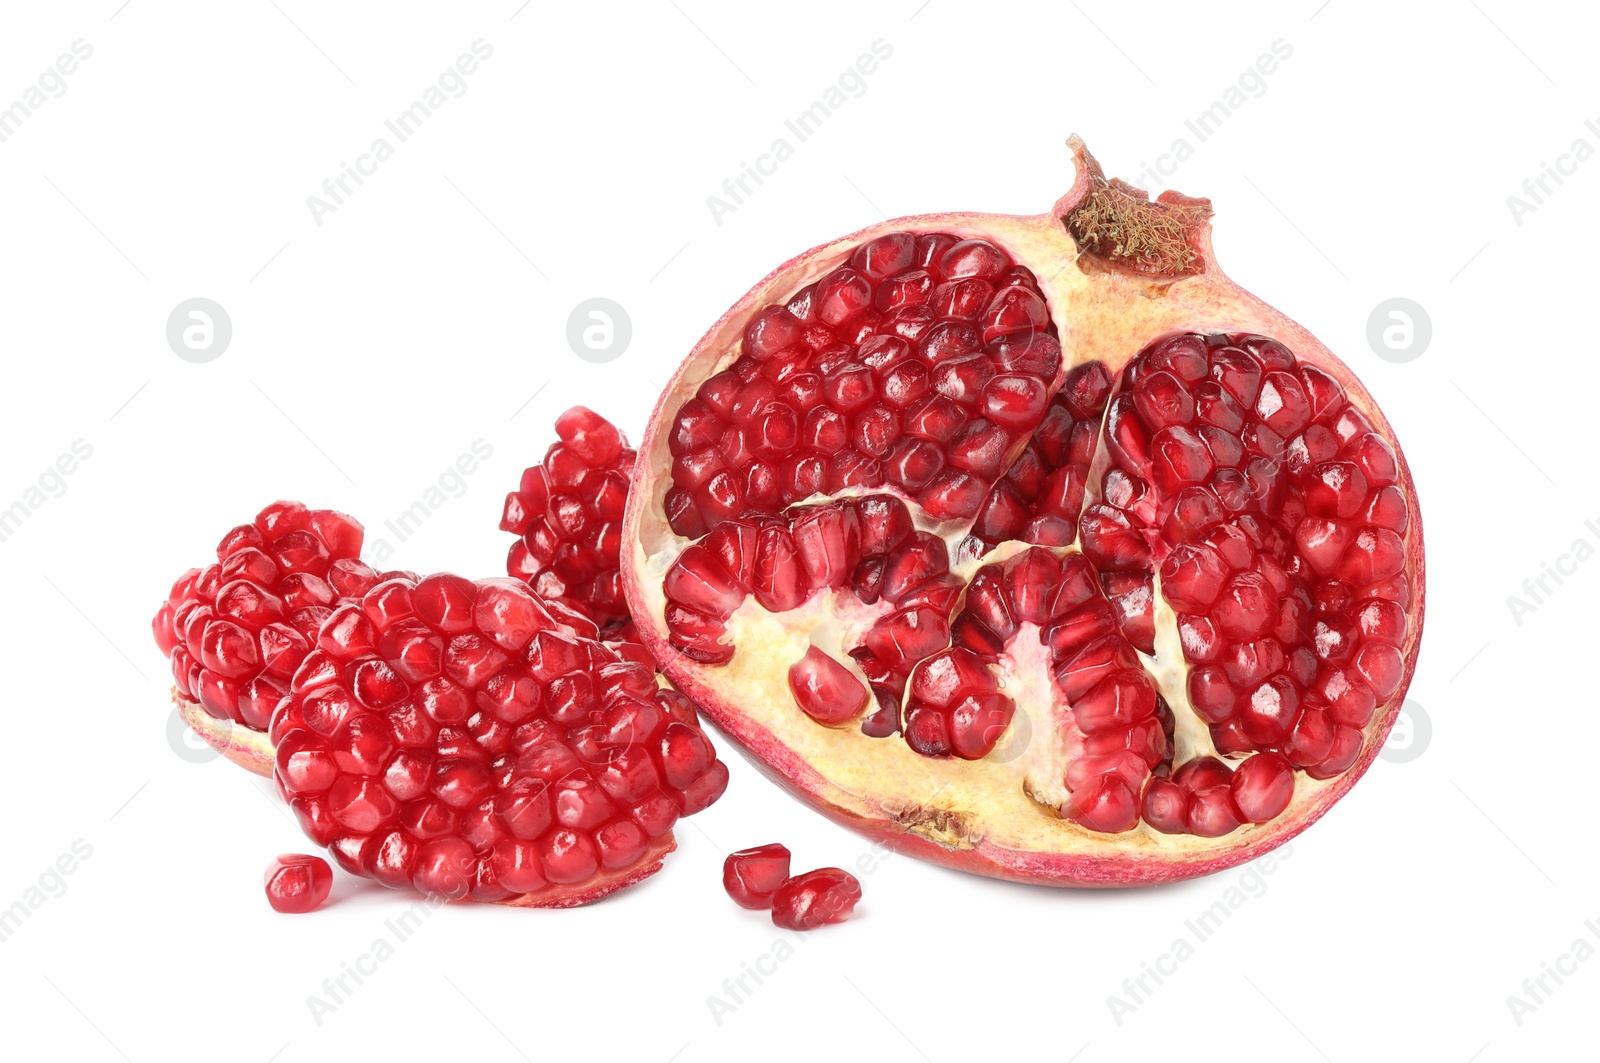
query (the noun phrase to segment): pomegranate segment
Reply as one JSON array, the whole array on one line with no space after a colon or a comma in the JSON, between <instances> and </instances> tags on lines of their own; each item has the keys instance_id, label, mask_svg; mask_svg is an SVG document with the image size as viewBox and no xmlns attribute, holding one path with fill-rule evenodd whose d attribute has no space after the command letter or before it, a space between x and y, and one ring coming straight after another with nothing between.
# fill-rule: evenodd
<instances>
[{"instance_id":1,"label":"pomegranate segment","mask_svg":"<svg viewBox=\"0 0 1600 1063\"><path fill-rule=\"evenodd\" d=\"M891 232L861 245L839 266L785 300L762 308L745 325L740 355L676 411L669 434L673 485L664 498L668 522L678 534L695 539L729 519L749 513L770 514L819 494L888 487L916 501L937 520L973 518L991 487L1043 416L1061 364L1061 349L1035 276L992 241L959 239L951 234Z\"/></svg>"},{"instance_id":2,"label":"pomegranate segment","mask_svg":"<svg viewBox=\"0 0 1600 1063\"><path fill-rule=\"evenodd\" d=\"M596 642L594 624L547 606L517 580L472 581L449 575L387 580L329 616L272 721L276 782L307 834L354 874L440 896L544 907L585 903L653 873L672 846L671 828L678 817L698 812L721 795L728 778L686 697L658 686L652 660L636 645Z\"/></svg>"},{"instance_id":3,"label":"pomegranate segment","mask_svg":"<svg viewBox=\"0 0 1600 1063\"><path fill-rule=\"evenodd\" d=\"M1103 573L1145 584L1158 579L1161 597L1172 612L1189 673L1186 692L1218 748L1232 754L1272 749L1315 778L1329 778L1349 768L1373 706L1396 691L1403 671L1410 596L1404 539L1409 504L1395 450L1350 403L1341 384L1273 339L1249 334L1181 334L1152 344L1127 364L1108 420L1116 425L1104 501L1091 506L1083 553ZM1147 547L1137 553L1123 548L1123 537L1138 537ZM1331 714L1335 697L1344 700L1346 723Z\"/></svg>"},{"instance_id":4,"label":"pomegranate segment","mask_svg":"<svg viewBox=\"0 0 1600 1063\"><path fill-rule=\"evenodd\" d=\"M710 716L819 808L913 853L985 873L1060 884L1128 884L1219 870L1280 844L1321 815L1370 763L1394 719L1415 661L1422 614L1422 544L1410 476L1387 422L1351 372L1301 328L1230 283L1210 256L1207 203L1168 193L1156 201L1108 180L1079 145L1079 181L1051 213L1034 218L950 214L888 223L805 254L764 280L707 335L672 382L646 434L624 523L623 581L645 644Z\"/></svg>"},{"instance_id":5,"label":"pomegranate segment","mask_svg":"<svg viewBox=\"0 0 1600 1063\"><path fill-rule=\"evenodd\" d=\"M311 510L301 503L280 501L265 507L252 522L230 530L216 547L216 563L184 573L152 620L152 632L160 651L170 659L175 699L199 705L209 717L264 732L296 669L315 642L319 625L341 601L364 593L384 577L358 559L365 531L353 518L330 510Z\"/></svg>"},{"instance_id":6,"label":"pomegranate segment","mask_svg":"<svg viewBox=\"0 0 1600 1063\"><path fill-rule=\"evenodd\" d=\"M547 450L543 463L524 470L518 489L507 495L499 528L517 535L507 557L507 574L527 582L545 601L560 601L593 620L607 640L630 640L634 638L620 584L619 568L620 524L636 454L617 427L585 407L574 407L559 416L555 425L559 440Z\"/></svg>"}]
</instances>

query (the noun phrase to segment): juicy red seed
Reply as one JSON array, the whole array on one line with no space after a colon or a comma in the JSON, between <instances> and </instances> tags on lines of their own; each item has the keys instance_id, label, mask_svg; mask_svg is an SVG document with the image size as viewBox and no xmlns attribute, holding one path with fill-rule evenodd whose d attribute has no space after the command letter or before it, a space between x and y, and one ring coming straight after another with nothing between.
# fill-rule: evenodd
<instances>
[{"instance_id":1,"label":"juicy red seed","mask_svg":"<svg viewBox=\"0 0 1600 1063\"><path fill-rule=\"evenodd\" d=\"M1340 725L1336 731L1332 749L1323 761L1307 769L1309 776L1318 779L1329 778L1340 774L1349 769L1361 755L1363 744L1362 732L1353 727Z\"/></svg>"},{"instance_id":2,"label":"juicy red seed","mask_svg":"<svg viewBox=\"0 0 1600 1063\"><path fill-rule=\"evenodd\" d=\"M790 877L790 851L781 844L772 843L732 853L725 860L723 874L724 887L729 896L741 907L758 910L771 908L776 892Z\"/></svg>"},{"instance_id":3,"label":"juicy red seed","mask_svg":"<svg viewBox=\"0 0 1600 1063\"><path fill-rule=\"evenodd\" d=\"M860 883L855 877L840 869L830 867L807 872L788 879L777 889L772 898L772 921L780 927L793 930L809 930L826 925L841 923L848 919L862 895Z\"/></svg>"},{"instance_id":4,"label":"juicy red seed","mask_svg":"<svg viewBox=\"0 0 1600 1063\"><path fill-rule=\"evenodd\" d=\"M970 760L982 759L994 749L1010 724L1014 713L1014 703L1008 698L999 694L966 696L948 712L952 751L956 756Z\"/></svg>"},{"instance_id":5,"label":"juicy red seed","mask_svg":"<svg viewBox=\"0 0 1600 1063\"><path fill-rule=\"evenodd\" d=\"M859 716L868 703L868 692L860 680L845 667L816 646L811 646L800 660L790 667L788 674L789 688L798 706L809 716L820 723L831 725L842 724Z\"/></svg>"},{"instance_id":6,"label":"juicy red seed","mask_svg":"<svg viewBox=\"0 0 1600 1063\"><path fill-rule=\"evenodd\" d=\"M319 857L299 854L285 854L279 856L268 866L264 878L266 896L272 908L277 912L297 914L313 911L326 901L331 890L332 872L327 862Z\"/></svg>"},{"instance_id":7,"label":"juicy red seed","mask_svg":"<svg viewBox=\"0 0 1600 1063\"><path fill-rule=\"evenodd\" d=\"M1181 787L1167 779L1153 779L1148 786L1143 797L1141 810L1142 818L1158 831L1169 834L1188 833L1189 796Z\"/></svg>"},{"instance_id":8,"label":"juicy red seed","mask_svg":"<svg viewBox=\"0 0 1600 1063\"><path fill-rule=\"evenodd\" d=\"M1240 825L1243 819L1233 803L1231 787L1219 785L1200 789L1191 794L1188 820L1189 832L1202 837L1219 837L1230 833Z\"/></svg>"},{"instance_id":9,"label":"juicy red seed","mask_svg":"<svg viewBox=\"0 0 1600 1063\"><path fill-rule=\"evenodd\" d=\"M1009 255L994 244L982 239L968 239L953 245L940 256L939 267L942 276L947 279L957 279L965 277L996 278L1012 267L1012 261Z\"/></svg>"},{"instance_id":10,"label":"juicy red seed","mask_svg":"<svg viewBox=\"0 0 1600 1063\"><path fill-rule=\"evenodd\" d=\"M1140 807L1138 798L1124 780L1114 774L1099 777L1083 790L1073 793L1063 814L1087 829L1103 833L1120 833L1134 828L1139 822Z\"/></svg>"},{"instance_id":11,"label":"juicy red seed","mask_svg":"<svg viewBox=\"0 0 1600 1063\"><path fill-rule=\"evenodd\" d=\"M864 276L847 267L833 272L817 283L813 307L817 318L827 326L838 326L871 306L873 293L870 281Z\"/></svg>"},{"instance_id":12,"label":"juicy red seed","mask_svg":"<svg viewBox=\"0 0 1600 1063\"><path fill-rule=\"evenodd\" d=\"M1243 820L1254 823L1265 823L1277 817L1288 807L1294 791L1294 776L1292 767L1283 757L1271 752L1262 752L1249 757L1235 770L1231 783L1231 797L1234 805Z\"/></svg>"}]
</instances>

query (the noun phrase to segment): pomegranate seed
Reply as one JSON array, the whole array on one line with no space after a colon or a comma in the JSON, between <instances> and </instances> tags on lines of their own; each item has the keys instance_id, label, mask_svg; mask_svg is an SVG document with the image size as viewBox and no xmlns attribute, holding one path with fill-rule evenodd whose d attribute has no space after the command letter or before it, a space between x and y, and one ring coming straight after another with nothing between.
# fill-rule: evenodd
<instances>
[{"instance_id":1,"label":"pomegranate seed","mask_svg":"<svg viewBox=\"0 0 1600 1063\"><path fill-rule=\"evenodd\" d=\"M791 853L782 844L772 843L732 853L725 860L723 874L724 887L729 896L741 907L758 910L772 908L776 892L789 880Z\"/></svg>"},{"instance_id":2,"label":"pomegranate seed","mask_svg":"<svg viewBox=\"0 0 1600 1063\"><path fill-rule=\"evenodd\" d=\"M807 715L821 723L831 725L841 724L858 717L867 705L867 690L853 673L816 646L811 646L800 660L790 667L788 675L789 686L797 704Z\"/></svg>"},{"instance_id":3,"label":"pomegranate seed","mask_svg":"<svg viewBox=\"0 0 1600 1063\"><path fill-rule=\"evenodd\" d=\"M1218 785L1197 790L1191 795L1188 823L1190 833L1203 837L1219 837L1232 832L1241 824L1242 818L1233 803L1231 787Z\"/></svg>"},{"instance_id":4,"label":"pomegranate seed","mask_svg":"<svg viewBox=\"0 0 1600 1063\"><path fill-rule=\"evenodd\" d=\"M1360 756L1363 746L1362 732L1350 726L1340 725L1336 730L1332 749L1322 762L1309 768L1307 772L1312 778L1323 779L1334 777L1348 770Z\"/></svg>"},{"instance_id":5,"label":"pomegranate seed","mask_svg":"<svg viewBox=\"0 0 1600 1063\"><path fill-rule=\"evenodd\" d=\"M980 760L994 749L1010 724L1014 711L1014 705L1010 699L998 694L966 696L949 711L949 723L952 751L956 756L970 760Z\"/></svg>"},{"instance_id":6,"label":"pomegranate seed","mask_svg":"<svg viewBox=\"0 0 1600 1063\"><path fill-rule=\"evenodd\" d=\"M968 239L955 244L943 252L939 259L939 268L942 275L950 280L965 277L995 278L1011 268L1013 262L1008 254L990 242L980 239Z\"/></svg>"},{"instance_id":7,"label":"pomegranate seed","mask_svg":"<svg viewBox=\"0 0 1600 1063\"><path fill-rule=\"evenodd\" d=\"M1294 774L1290 764L1282 757L1272 752L1262 752L1249 757L1235 770L1231 783L1231 798L1242 819L1247 822L1264 823L1276 818L1288 807L1294 791Z\"/></svg>"},{"instance_id":8,"label":"pomegranate seed","mask_svg":"<svg viewBox=\"0 0 1600 1063\"><path fill-rule=\"evenodd\" d=\"M299 854L284 854L277 857L267 869L264 877L266 897L273 910L283 913L298 914L313 911L325 903L331 890L332 872L327 862L319 857Z\"/></svg>"},{"instance_id":9,"label":"pomegranate seed","mask_svg":"<svg viewBox=\"0 0 1600 1063\"><path fill-rule=\"evenodd\" d=\"M1103 833L1120 833L1134 828L1139 822L1139 803L1132 789L1120 778L1114 775L1104 775L1083 790L1072 795L1064 814L1086 829Z\"/></svg>"},{"instance_id":10,"label":"pomegranate seed","mask_svg":"<svg viewBox=\"0 0 1600 1063\"><path fill-rule=\"evenodd\" d=\"M1183 789L1171 781L1163 779L1153 779L1146 789L1142 804L1142 818L1157 830L1167 834L1188 833L1189 796Z\"/></svg>"},{"instance_id":11,"label":"pomegranate seed","mask_svg":"<svg viewBox=\"0 0 1600 1063\"><path fill-rule=\"evenodd\" d=\"M841 923L849 918L862 895L860 883L855 877L840 869L830 867L807 872L788 879L774 893L771 904L773 922L780 927L792 930L809 930L826 925Z\"/></svg>"}]
</instances>

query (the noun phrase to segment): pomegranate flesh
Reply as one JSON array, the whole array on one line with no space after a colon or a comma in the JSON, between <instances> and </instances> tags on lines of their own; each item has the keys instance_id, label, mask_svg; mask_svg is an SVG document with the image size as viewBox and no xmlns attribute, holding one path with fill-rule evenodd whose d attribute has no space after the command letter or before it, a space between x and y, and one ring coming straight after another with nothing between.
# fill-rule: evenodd
<instances>
[{"instance_id":1,"label":"pomegranate flesh","mask_svg":"<svg viewBox=\"0 0 1600 1063\"><path fill-rule=\"evenodd\" d=\"M1032 217L948 213L889 221L806 252L761 281L704 336L670 382L643 437L621 533L622 581L640 637L673 682L750 753L815 807L904 851L982 874L1061 885L1133 885L1228 868L1285 842L1322 815L1370 765L1394 721L1415 664L1423 617L1424 561L1415 487L1391 426L1354 373L1304 329L1228 280L1211 254L1208 202L1165 192L1156 200L1104 174L1076 138L1077 182L1049 213Z\"/></svg>"}]
</instances>

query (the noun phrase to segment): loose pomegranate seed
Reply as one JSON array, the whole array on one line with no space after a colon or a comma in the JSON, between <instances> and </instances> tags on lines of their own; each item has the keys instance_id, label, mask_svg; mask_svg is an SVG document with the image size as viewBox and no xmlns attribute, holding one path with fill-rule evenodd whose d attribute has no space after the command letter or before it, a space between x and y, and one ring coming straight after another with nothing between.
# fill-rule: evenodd
<instances>
[{"instance_id":1,"label":"loose pomegranate seed","mask_svg":"<svg viewBox=\"0 0 1600 1063\"><path fill-rule=\"evenodd\" d=\"M521 537L512 545L507 560L507 573L530 584L546 601L560 601L595 622L606 639L635 640L622 592L619 570L620 526L636 454L616 427L586 407L573 407L556 419L558 441L547 450L543 463L524 470L518 490L507 494L500 527ZM695 440L710 431L709 422L690 415L686 433Z\"/></svg>"},{"instance_id":2,"label":"loose pomegranate seed","mask_svg":"<svg viewBox=\"0 0 1600 1063\"><path fill-rule=\"evenodd\" d=\"M151 623L157 646L169 657L177 695L200 704L209 716L265 731L278 702L288 693L290 680L314 644L320 624L340 603L361 595L385 577L357 559L364 539L362 526L348 516L329 510L311 510L300 503L279 501L263 509L252 523L233 528L217 545L217 563L187 572L178 580Z\"/></svg>"},{"instance_id":3,"label":"loose pomegranate seed","mask_svg":"<svg viewBox=\"0 0 1600 1063\"><path fill-rule=\"evenodd\" d=\"M724 888L731 898L742 907L753 909L767 909L772 907L775 894L782 885L789 880L791 853L782 844L772 843L732 853L726 858L723 873Z\"/></svg>"},{"instance_id":4,"label":"loose pomegranate seed","mask_svg":"<svg viewBox=\"0 0 1600 1063\"><path fill-rule=\"evenodd\" d=\"M332 872L327 862L320 857L298 854L285 854L277 857L267 869L264 878L266 896L273 909L282 913L300 914L315 910L327 900L332 885Z\"/></svg>"},{"instance_id":5,"label":"loose pomegranate seed","mask_svg":"<svg viewBox=\"0 0 1600 1063\"><path fill-rule=\"evenodd\" d=\"M638 647L594 641L595 626L570 613L568 624L518 580L472 581L444 575L390 579L331 613L273 720L277 785L304 829L351 873L441 896L553 906L586 902L654 871L668 849L674 820L702 809L719 797L729 779L687 698L658 686L653 664Z\"/></svg>"},{"instance_id":6,"label":"loose pomegranate seed","mask_svg":"<svg viewBox=\"0 0 1600 1063\"><path fill-rule=\"evenodd\" d=\"M840 724L859 716L867 705L868 691L850 671L814 645L789 671L789 685L797 704L812 718L824 724Z\"/></svg>"},{"instance_id":7,"label":"loose pomegranate seed","mask_svg":"<svg viewBox=\"0 0 1600 1063\"><path fill-rule=\"evenodd\" d=\"M848 919L862 895L860 883L855 877L840 869L830 867L807 872L788 879L776 891L772 898L772 919L777 926L793 930L810 930L825 925L840 923Z\"/></svg>"}]
</instances>

